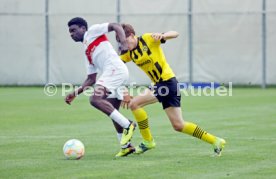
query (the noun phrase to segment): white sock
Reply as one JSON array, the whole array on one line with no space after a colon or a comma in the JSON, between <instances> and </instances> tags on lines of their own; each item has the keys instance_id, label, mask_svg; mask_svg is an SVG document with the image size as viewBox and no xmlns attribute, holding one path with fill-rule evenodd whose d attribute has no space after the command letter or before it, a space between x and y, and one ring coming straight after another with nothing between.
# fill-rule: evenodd
<instances>
[{"instance_id":1,"label":"white sock","mask_svg":"<svg viewBox=\"0 0 276 179\"><path fill-rule=\"evenodd\" d=\"M120 142L122 137L122 133L117 133L117 137L119 142Z\"/></svg>"},{"instance_id":2,"label":"white sock","mask_svg":"<svg viewBox=\"0 0 276 179\"><path fill-rule=\"evenodd\" d=\"M122 137L122 133L117 133L117 137L120 144L120 142ZM121 146L122 149L127 148L130 143L129 141L128 143L123 146Z\"/></svg>"},{"instance_id":3,"label":"white sock","mask_svg":"<svg viewBox=\"0 0 276 179\"><path fill-rule=\"evenodd\" d=\"M128 128L130 124L129 120L123 116L120 112L115 109L110 115L109 117L116 122L122 127L124 128Z\"/></svg>"}]
</instances>

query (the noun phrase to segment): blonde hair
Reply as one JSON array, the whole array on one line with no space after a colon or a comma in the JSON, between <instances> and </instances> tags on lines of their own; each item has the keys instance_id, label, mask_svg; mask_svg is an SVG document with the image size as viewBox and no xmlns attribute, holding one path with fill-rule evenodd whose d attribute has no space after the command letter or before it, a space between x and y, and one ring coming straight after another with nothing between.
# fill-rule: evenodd
<instances>
[{"instance_id":1,"label":"blonde hair","mask_svg":"<svg viewBox=\"0 0 276 179\"><path fill-rule=\"evenodd\" d=\"M135 34L135 31L133 27L129 24L123 24L125 23L121 24L122 27L125 33L125 36L128 37L132 34L136 35Z\"/></svg>"}]
</instances>

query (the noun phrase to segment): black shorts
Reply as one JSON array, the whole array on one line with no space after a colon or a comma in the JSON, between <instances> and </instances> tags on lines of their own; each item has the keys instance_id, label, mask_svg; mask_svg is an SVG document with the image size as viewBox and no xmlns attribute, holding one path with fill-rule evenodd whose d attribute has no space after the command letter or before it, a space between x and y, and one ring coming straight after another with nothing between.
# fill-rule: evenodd
<instances>
[{"instance_id":1,"label":"black shorts","mask_svg":"<svg viewBox=\"0 0 276 179\"><path fill-rule=\"evenodd\" d=\"M180 107L181 97L180 91L178 88L178 82L176 78L174 77L166 81L159 82L154 85L154 94L160 103L162 103L163 109L165 109L169 107Z\"/></svg>"}]
</instances>

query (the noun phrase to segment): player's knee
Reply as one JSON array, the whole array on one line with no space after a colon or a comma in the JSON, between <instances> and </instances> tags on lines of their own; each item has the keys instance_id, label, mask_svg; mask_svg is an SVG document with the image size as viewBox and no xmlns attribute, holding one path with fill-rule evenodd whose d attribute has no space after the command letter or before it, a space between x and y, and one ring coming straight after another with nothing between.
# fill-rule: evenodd
<instances>
[{"instance_id":1,"label":"player's knee","mask_svg":"<svg viewBox=\"0 0 276 179\"><path fill-rule=\"evenodd\" d=\"M183 130L183 124L181 123L176 123L172 124L172 125L175 131L180 132Z\"/></svg>"},{"instance_id":2,"label":"player's knee","mask_svg":"<svg viewBox=\"0 0 276 179\"><path fill-rule=\"evenodd\" d=\"M101 103L100 100L90 98L90 104L94 107L98 109L99 109Z\"/></svg>"},{"instance_id":3,"label":"player's knee","mask_svg":"<svg viewBox=\"0 0 276 179\"><path fill-rule=\"evenodd\" d=\"M129 104L129 108L132 110L135 110L139 108L139 107L138 103L137 103L133 101L132 103L132 100Z\"/></svg>"}]
</instances>

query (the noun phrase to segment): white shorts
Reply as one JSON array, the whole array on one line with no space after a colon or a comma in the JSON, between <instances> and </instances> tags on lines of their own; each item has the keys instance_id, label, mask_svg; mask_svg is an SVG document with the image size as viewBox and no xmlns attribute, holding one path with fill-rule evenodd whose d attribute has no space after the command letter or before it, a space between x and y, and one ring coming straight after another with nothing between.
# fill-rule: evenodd
<instances>
[{"instance_id":1,"label":"white shorts","mask_svg":"<svg viewBox=\"0 0 276 179\"><path fill-rule=\"evenodd\" d=\"M123 100L123 94L125 89L126 89L125 85L127 84L129 78L129 74L127 69L126 67L124 68L109 68L109 70L105 70L103 73L96 82L96 85L100 85L105 87L112 93L107 97L110 98L116 98L120 100Z\"/></svg>"}]
</instances>

